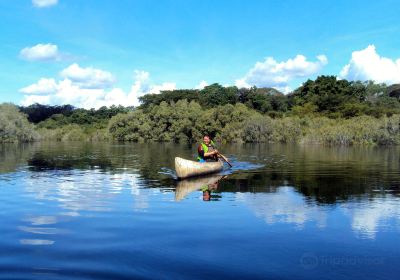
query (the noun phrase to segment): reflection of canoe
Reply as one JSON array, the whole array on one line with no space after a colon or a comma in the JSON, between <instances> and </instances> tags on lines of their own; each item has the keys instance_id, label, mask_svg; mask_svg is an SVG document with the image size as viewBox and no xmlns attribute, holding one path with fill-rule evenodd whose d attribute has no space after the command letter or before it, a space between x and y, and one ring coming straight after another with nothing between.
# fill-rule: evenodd
<instances>
[{"instance_id":1,"label":"reflection of canoe","mask_svg":"<svg viewBox=\"0 0 400 280\"><path fill-rule=\"evenodd\" d=\"M223 163L221 161L213 162L204 162L202 163L194 161L188 160L182 158L176 157L175 160L175 168L177 176L180 179L213 173L220 171L223 167Z\"/></svg>"},{"instance_id":2,"label":"reflection of canoe","mask_svg":"<svg viewBox=\"0 0 400 280\"><path fill-rule=\"evenodd\" d=\"M208 175L210 176L205 176L201 177L193 178L186 179L178 182L175 192L175 200L178 201L182 200L185 197L190 193L194 191L198 190L205 186L207 186L211 184L213 184L220 180L223 177L220 175Z\"/></svg>"}]
</instances>

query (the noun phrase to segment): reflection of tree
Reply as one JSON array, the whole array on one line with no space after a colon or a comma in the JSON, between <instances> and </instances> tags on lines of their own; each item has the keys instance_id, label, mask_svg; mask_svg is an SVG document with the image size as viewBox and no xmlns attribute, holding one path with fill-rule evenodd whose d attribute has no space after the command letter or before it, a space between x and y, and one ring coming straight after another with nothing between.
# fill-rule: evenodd
<instances>
[{"instance_id":1,"label":"reflection of tree","mask_svg":"<svg viewBox=\"0 0 400 280\"><path fill-rule=\"evenodd\" d=\"M233 155L241 162L261 163L265 165L262 169L250 171L236 171L220 183L219 190L233 192L275 192L280 186L292 186L306 197L314 198L320 203L334 203L367 193L373 198L376 194L375 189L380 188L386 189L391 188L394 193L399 193L399 176L400 164L398 147L385 148L363 147L331 147L288 145L245 144L219 145L221 150L229 156ZM175 187L172 179L173 169L173 159L177 155L187 158L194 158L195 146L167 143L123 143L56 143L52 142L21 145L3 145L0 149L0 172L11 172L19 166L28 163L31 171L78 170L96 170L113 174L133 173L137 175L146 187Z\"/></svg>"},{"instance_id":2,"label":"reflection of tree","mask_svg":"<svg viewBox=\"0 0 400 280\"><path fill-rule=\"evenodd\" d=\"M151 186L160 186L159 180L167 176L160 174L160 170L168 166L173 166L174 155L178 152L175 145L171 144L125 143L126 144L94 143L81 143L71 142L69 143L44 143L39 145L31 152L32 156L27 161L31 171L58 170L69 170L78 169L83 170L94 169L104 171L110 171L114 174L121 173L125 173L129 170L139 174L141 178L148 181ZM187 153L191 149L182 149ZM186 147L181 145L179 148Z\"/></svg>"},{"instance_id":3,"label":"reflection of tree","mask_svg":"<svg viewBox=\"0 0 400 280\"><path fill-rule=\"evenodd\" d=\"M346 200L354 196L359 196L367 193L372 197L376 196L375 188L390 189L395 192L399 193L399 172L400 168L399 153L399 147L382 148L372 147L331 147L288 145L246 145L237 147L230 145L230 150L243 160L265 162L265 168L257 173L242 173L229 176L229 180L224 181L225 186L224 190L237 191L266 192L272 191L280 186L292 186L307 197L314 198L321 203L333 203Z\"/></svg>"},{"instance_id":4,"label":"reflection of tree","mask_svg":"<svg viewBox=\"0 0 400 280\"><path fill-rule=\"evenodd\" d=\"M294 152L295 156L288 158L291 162L282 174L290 184L297 188L300 192L307 196L314 197L320 202L327 203L333 203L339 200L346 200L352 196L357 196L367 193L374 197L373 190L379 187L390 188L398 179L398 171L400 167L398 155L398 148L340 148L340 147L328 148L312 147L300 147Z\"/></svg>"},{"instance_id":5,"label":"reflection of tree","mask_svg":"<svg viewBox=\"0 0 400 280\"><path fill-rule=\"evenodd\" d=\"M37 144L30 144L26 143L24 144L4 144L0 145L0 174L3 173L13 172L20 166L24 165L32 152L32 148L37 146Z\"/></svg>"},{"instance_id":6,"label":"reflection of tree","mask_svg":"<svg viewBox=\"0 0 400 280\"><path fill-rule=\"evenodd\" d=\"M60 155L49 152L42 152L36 152L27 162L30 167L30 170L34 171L57 170L88 169L92 169L94 168L102 170L107 170L112 167L111 162L108 158L102 157L93 157L89 155L85 154L80 156L76 156L65 154Z\"/></svg>"},{"instance_id":7,"label":"reflection of tree","mask_svg":"<svg viewBox=\"0 0 400 280\"><path fill-rule=\"evenodd\" d=\"M229 156L236 155L232 162L247 162L262 163L266 166L256 170L236 171L218 183L218 192L234 192L236 199L245 202L256 214L268 223L290 223L302 228L307 221L313 221L323 228L328 219L329 211L322 211L325 204L336 203L344 214L350 217L353 230L372 239L381 225L392 219L399 223L398 197L400 193L399 174L400 167L399 156L399 148L335 148L315 146L275 145L230 145L219 148ZM112 211L118 196L126 190L132 195L132 208L136 211L145 211L151 204L149 196L152 191L170 191L176 184L171 177L174 157L178 155L187 158L193 158L194 150L193 146L164 144L72 143L36 143L24 145L4 145L0 147L0 172L13 172L20 166L29 164L29 171L22 174L24 190L32 199L49 201L56 204L58 213L45 215L29 213L30 217L18 229L30 236L21 240L22 244L39 245L49 245L52 241L51 234L60 234L57 224L59 220L84 214L88 211ZM8 180L13 176L1 175L0 179ZM191 188L185 190L199 189L197 185ZM382 195L390 190L390 194Z\"/></svg>"}]
</instances>

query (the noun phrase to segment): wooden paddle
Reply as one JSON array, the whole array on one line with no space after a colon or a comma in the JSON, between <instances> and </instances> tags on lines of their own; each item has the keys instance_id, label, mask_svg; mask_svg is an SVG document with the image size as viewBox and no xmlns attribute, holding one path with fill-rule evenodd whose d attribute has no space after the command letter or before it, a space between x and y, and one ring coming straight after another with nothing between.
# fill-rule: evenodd
<instances>
[{"instance_id":1,"label":"wooden paddle","mask_svg":"<svg viewBox=\"0 0 400 280\"><path fill-rule=\"evenodd\" d=\"M220 153L217 154L231 167L234 167L232 165L225 156Z\"/></svg>"}]
</instances>

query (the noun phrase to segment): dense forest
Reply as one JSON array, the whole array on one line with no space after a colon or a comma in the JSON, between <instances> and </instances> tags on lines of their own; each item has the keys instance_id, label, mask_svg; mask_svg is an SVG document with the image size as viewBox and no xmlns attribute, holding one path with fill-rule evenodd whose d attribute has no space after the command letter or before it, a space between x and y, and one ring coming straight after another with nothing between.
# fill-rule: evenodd
<instances>
[{"instance_id":1,"label":"dense forest","mask_svg":"<svg viewBox=\"0 0 400 280\"><path fill-rule=\"evenodd\" d=\"M192 89L182 89L162 92L158 94L150 94L140 97L141 105L137 108L117 106L105 107L90 110L75 108L71 105L53 106L37 104L26 107L17 107L11 104L0 104L0 142L22 142L44 140L69 141L104 141L108 140L129 141L162 141L191 142L198 141L204 133L211 134L217 141L226 142L293 142L335 145L369 144L388 145L400 144L400 85L388 85L371 82L354 82L338 79L334 76L321 76L314 80L309 80L289 94L284 94L272 88L250 88L224 87L218 84L212 84L200 90Z\"/></svg>"}]
</instances>

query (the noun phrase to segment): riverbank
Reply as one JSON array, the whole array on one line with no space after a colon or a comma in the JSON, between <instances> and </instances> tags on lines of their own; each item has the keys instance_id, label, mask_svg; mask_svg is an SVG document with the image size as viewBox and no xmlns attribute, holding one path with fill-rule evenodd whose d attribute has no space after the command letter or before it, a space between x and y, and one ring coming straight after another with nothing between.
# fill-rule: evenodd
<instances>
[{"instance_id":1,"label":"riverbank","mask_svg":"<svg viewBox=\"0 0 400 280\"><path fill-rule=\"evenodd\" d=\"M220 106L204 110L198 103L181 100L175 103L168 104L164 102L148 109L138 109L125 113L118 114L95 124L82 124L57 122L57 118L51 118L39 124L33 124L28 121L25 115L18 111L16 107L9 104L1 105L0 142L64 141L122 141L145 142L196 142L205 134L211 134L217 142L226 143L294 143L332 145L400 145L400 115L384 116L379 118L365 115L347 119L341 118L333 119L315 114L310 114L303 116L292 114L278 118L274 118L251 109L242 104Z\"/></svg>"}]
</instances>

